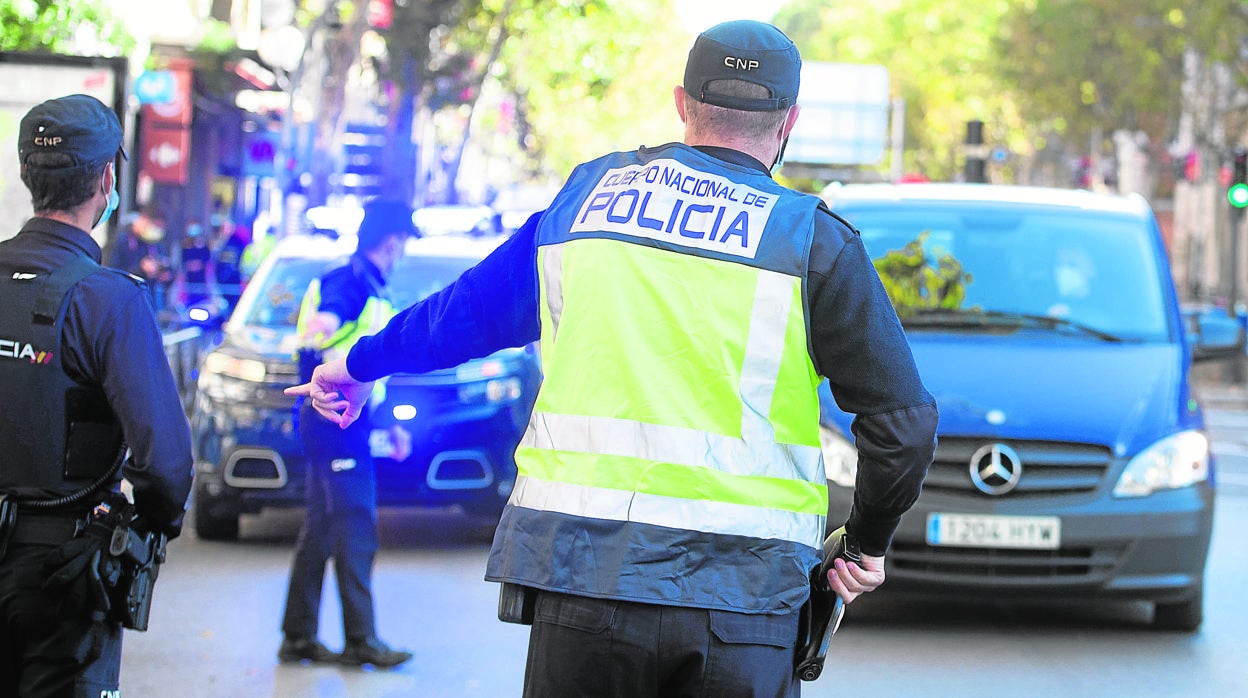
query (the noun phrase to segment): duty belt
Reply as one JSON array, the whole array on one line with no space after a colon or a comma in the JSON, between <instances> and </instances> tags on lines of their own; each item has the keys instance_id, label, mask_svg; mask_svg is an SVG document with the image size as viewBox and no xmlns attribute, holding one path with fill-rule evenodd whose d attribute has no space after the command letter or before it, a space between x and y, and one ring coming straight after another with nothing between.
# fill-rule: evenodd
<instances>
[{"instance_id":1,"label":"duty belt","mask_svg":"<svg viewBox=\"0 0 1248 698\"><path fill-rule=\"evenodd\" d=\"M0 560L10 544L20 544L59 545L72 539L82 527L82 518L66 513L37 513L19 510L18 503L10 499L5 495L0 495Z\"/></svg>"}]
</instances>

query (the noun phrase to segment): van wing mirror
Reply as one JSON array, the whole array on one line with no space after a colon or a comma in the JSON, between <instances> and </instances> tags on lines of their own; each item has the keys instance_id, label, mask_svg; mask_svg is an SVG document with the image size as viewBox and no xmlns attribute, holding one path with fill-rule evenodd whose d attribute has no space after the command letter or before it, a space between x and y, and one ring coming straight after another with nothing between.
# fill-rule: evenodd
<instances>
[{"instance_id":1,"label":"van wing mirror","mask_svg":"<svg viewBox=\"0 0 1248 698\"><path fill-rule=\"evenodd\" d=\"M1245 350L1245 328L1243 316L1231 317L1219 308L1193 309L1184 308L1184 318L1194 361L1201 361L1232 358L1243 354Z\"/></svg>"}]
</instances>

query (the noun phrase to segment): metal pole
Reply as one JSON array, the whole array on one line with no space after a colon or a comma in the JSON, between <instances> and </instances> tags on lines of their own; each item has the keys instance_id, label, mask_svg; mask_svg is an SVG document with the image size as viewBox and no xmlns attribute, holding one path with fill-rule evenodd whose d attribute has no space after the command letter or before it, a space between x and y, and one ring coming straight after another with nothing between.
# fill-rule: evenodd
<instances>
[{"instance_id":1,"label":"metal pole","mask_svg":"<svg viewBox=\"0 0 1248 698\"><path fill-rule=\"evenodd\" d=\"M1239 320L1237 305L1239 293L1240 241L1244 209L1240 208L1232 208L1230 215L1230 287L1227 300L1227 314L1238 323ZM1240 385L1248 382L1248 356L1241 352L1230 363L1230 379L1233 384Z\"/></svg>"},{"instance_id":2,"label":"metal pole","mask_svg":"<svg viewBox=\"0 0 1248 698\"><path fill-rule=\"evenodd\" d=\"M967 122L967 129L964 172L966 181L973 183L986 183L986 168L985 163L986 149L984 145L983 132L984 122L977 120Z\"/></svg>"},{"instance_id":3,"label":"metal pole","mask_svg":"<svg viewBox=\"0 0 1248 698\"><path fill-rule=\"evenodd\" d=\"M1229 316L1233 318L1238 317L1236 308L1239 292L1240 233L1245 209L1237 208L1232 208L1230 218L1230 285L1227 302L1227 311Z\"/></svg>"},{"instance_id":4,"label":"metal pole","mask_svg":"<svg viewBox=\"0 0 1248 698\"><path fill-rule=\"evenodd\" d=\"M904 174L905 108L905 99L900 97L892 100L891 147L891 181L898 182Z\"/></svg>"}]
</instances>

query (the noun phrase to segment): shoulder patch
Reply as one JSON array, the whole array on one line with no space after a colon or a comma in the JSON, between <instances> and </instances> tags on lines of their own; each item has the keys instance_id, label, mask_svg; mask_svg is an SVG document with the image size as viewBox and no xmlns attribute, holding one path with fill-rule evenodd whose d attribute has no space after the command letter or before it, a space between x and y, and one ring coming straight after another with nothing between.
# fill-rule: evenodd
<instances>
[{"instance_id":1,"label":"shoulder patch","mask_svg":"<svg viewBox=\"0 0 1248 698\"><path fill-rule=\"evenodd\" d=\"M112 278L124 279L135 285L136 287L143 288L147 287L146 281L141 277L132 273L111 267L101 265L98 271L107 273Z\"/></svg>"},{"instance_id":2,"label":"shoulder patch","mask_svg":"<svg viewBox=\"0 0 1248 698\"><path fill-rule=\"evenodd\" d=\"M824 213L843 224L855 235L860 237L860 232L853 224L830 209L825 202L821 201L817 208Z\"/></svg>"}]
</instances>

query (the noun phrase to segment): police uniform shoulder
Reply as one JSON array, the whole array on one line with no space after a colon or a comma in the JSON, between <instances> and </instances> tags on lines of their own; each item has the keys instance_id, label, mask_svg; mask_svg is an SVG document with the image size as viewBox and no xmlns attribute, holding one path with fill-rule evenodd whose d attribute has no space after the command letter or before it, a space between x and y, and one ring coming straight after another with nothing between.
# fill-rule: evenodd
<instances>
[{"instance_id":1,"label":"police uniform shoulder","mask_svg":"<svg viewBox=\"0 0 1248 698\"><path fill-rule=\"evenodd\" d=\"M851 233L856 236L860 236L860 232L854 225L844 218L830 209L825 202L818 203L817 210L823 215L816 215L816 221L835 227L843 226Z\"/></svg>"},{"instance_id":2,"label":"police uniform shoulder","mask_svg":"<svg viewBox=\"0 0 1248 698\"><path fill-rule=\"evenodd\" d=\"M95 293L116 293L117 297L136 290L147 290L147 282L140 276L136 276L132 273L101 265L79 282L79 286L90 288Z\"/></svg>"},{"instance_id":3,"label":"police uniform shoulder","mask_svg":"<svg viewBox=\"0 0 1248 698\"><path fill-rule=\"evenodd\" d=\"M120 290L130 288L147 289L147 283L143 278L131 273L118 269L101 265L98 270L83 281L95 281L109 288L114 288Z\"/></svg>"}]
</instances>

